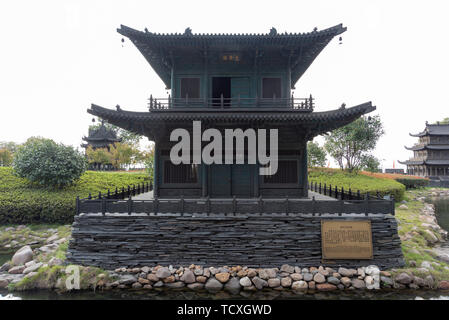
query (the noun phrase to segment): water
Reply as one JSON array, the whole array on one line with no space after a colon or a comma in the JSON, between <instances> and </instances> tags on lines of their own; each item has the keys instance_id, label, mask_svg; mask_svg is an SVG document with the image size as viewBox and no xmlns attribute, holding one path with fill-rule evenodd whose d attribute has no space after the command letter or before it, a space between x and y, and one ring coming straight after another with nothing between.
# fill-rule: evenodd
<instances>
[{"instance_id":1,"label":"water","mask_svg":"<svg viewBox=\"0 0 449 320\"><path fill-rule=\"evenodd\" d=\"M369 291L359 292L349 292L302 294L286 291L280 292L268 289L250 294L246 292L237 295L233 295L223 292L212 294L205 291L197 292L181 290L161 290L141 291L119 290L98 292L91 291L75 292L60 294L54 291L44 290L40 290L21 292L15 292L11 294L4 290L0 290L0 300L14 299L35 300L138 300L224 300L228 299L239 300L251 299L256 300L275 300L279 299L286 300L449 300L449 296L444 296L432 291L391 291L373 292Z\"/></svg>"},{"instance_id":2,"label":"water","mask_svg":"<svg viewBox=\"0 0 449 320\"><path fill-rule=\"evenodd\" d=\"M0 252L0 266L3 265L3 264L11 259L14 253L14 252L7 253L3 252Z\"/></svg>"}]
</instances>

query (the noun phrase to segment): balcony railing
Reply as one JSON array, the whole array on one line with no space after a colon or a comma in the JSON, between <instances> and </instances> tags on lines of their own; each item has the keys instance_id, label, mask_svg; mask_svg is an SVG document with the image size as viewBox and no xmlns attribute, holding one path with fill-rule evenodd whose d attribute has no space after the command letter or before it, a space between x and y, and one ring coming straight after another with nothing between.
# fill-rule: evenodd
<instances>
[{"instance_id":1,"label":"balcony railing","mask_svg":"<svg viewBox=\"0 0 449 320\"><path fill-rule=\"evenodd\" d=\"M169 94L168 98L155 98L151 94L148 104L149 111L156 110L184 109L207 108L211 109L248 108L283 108L300 111L309 112L313 111L314 105L314 99L311 94L308 98L294 98L293 96L289 98L279 98L275 97L271 98L261 98L257 97L253 98L242 98L239 96L235 98L224 98L223 95L219 98L190 98L187 96L184 98L172 98Z\"/></svg>"}]
</instances>

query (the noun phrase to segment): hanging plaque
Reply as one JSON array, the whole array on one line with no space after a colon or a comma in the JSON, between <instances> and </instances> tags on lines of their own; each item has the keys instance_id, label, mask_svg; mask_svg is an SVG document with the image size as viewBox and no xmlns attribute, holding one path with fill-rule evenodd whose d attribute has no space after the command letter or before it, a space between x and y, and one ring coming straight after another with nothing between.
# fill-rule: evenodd
<instances>
[{"instance_id":1,"label":"hanging plaque","mask_svg":"<svg viewBox=\"0 0 449 320\"><path fill-rule=\"evenodd\" d=\"M372 235L371 228L371 221L352 221L322 220L321 223L322 249L322 259L372 259L373 257Z\"/></svg>"}]
</instances>

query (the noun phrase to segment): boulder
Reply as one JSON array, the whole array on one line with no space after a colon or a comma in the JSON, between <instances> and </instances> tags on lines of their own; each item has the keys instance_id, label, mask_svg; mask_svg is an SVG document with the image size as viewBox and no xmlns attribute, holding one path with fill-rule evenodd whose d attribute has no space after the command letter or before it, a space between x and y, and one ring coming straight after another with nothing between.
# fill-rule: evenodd
<instances>
[{"instance_id":1,"label":"boulder","mask_svg":"<svg viewBox=\"0 0 449 320\"><path fill-rule=\"evenodd\" d=\"M283 277L280 282L282 287L290 287L292 284L292 278L288 277Z\"/></svg>"},{"instance_id":2,"label":"boulder","mask_svg":"<svg viewBox=\"0 0 449 320\"><path fill-rule=\"evenodd\" d=\"M335 285L328 283L321 283L316 285L317 290L322 291L332 291L337 290L337 287Z\"/></svg>"},{"instance_id":3,"label":"boulder","mask_svg":"<svg viewBox=\"0 0 449 320\"><path fill-rule=\"evenodd\" d=\"M212 278L208 280L205 285L205 289L209 291L219 291L223 288L223 284L217 280L213 278Z\"/></svg>"},{"instance_id":4,"label":"boulder","mask_svg":"<svg viewBox=\"0 0 449 320\"><path fill-rule=\"evenodd\" d=\"M11 265L10 264L6 262L6 263L3 264L0 268L0 272L8 271L11 267Z\"/></svg>"},{"instance_id":5,"label":"boulder","mask_svg":"<svg viewBox=\"0 0 449 320\"><path fill-rule=\"evenodd\" d=\"M188 288L192 290L200 290L204 288L204 284L202 283L191 283L187 285Z\"/></svg>"},{"instance_id":6,"label":"boulder","mask_svg":"<svg viewBox=\"0 0 449 320\"><path fill-rule=\"evenodd\" d=\"M229 279L230 275L228 272L220 272L215 274L215 278L222 283L226 283Z\"/></svg>"},{"instance_id":7,"label":"boulder","mask_svg":"<svg viewBox=\"0 0 449 320\"><path fill-rule=\"evenodd\" d=\"M298 273L294 273L290 275L290 276L293 281L298 281L303 280L303 278L302 274Z\"/></svg>"},{"instance_id":8,"label":"boulder","mask_svg":"<svg viewBox=\"0 0 449 320\"><path fill-rule=\"evenodd\" d=\"M143 287L141 283L137 282L136 282L132 284L132 288L135 289L139 289Z\"/></svg>"},{"instance_id":9,"label":"boulder","mask_svg":"<svg viewBox=\"0 0 449 320\"><path fill-rule=\"evenodd\" d=\"M287 264L283 264L285 265L282 265L280 271L283 272L294 273L295 271L295 270L294 266L291 266Z\"/></svg>"},{"instance_id":10,"label":"boulder","mask_svg":"<svg viewBox=\"0 0 449 320\"><path fill-rule=\"evenodd\" d=\"M161 279L169 277L171 274L171 273L168 268L164 267L160 268L156 271L156 276Z\"/></svg>"},{"instance_id":11,"label":"boulder","mask_svg":"<svg viewBox=\"0 0 449 320\"><path fill-rule=\"evenodd\" d=\"M268 286L272 288L280 286L280 279L276 278L271 278L273 279L269 279L268 282Z\"/></svg>"},{"instance_id":12,"label":"boulder","mask_svg":"<svg viewBox=\"0 0 449 320\"><path fill-rule=\"evenodd\" d=\"M412 282L412 277L406 273L404 272L399 274L394 278L395 282L406 285Z\"/></svg>"},{"instance_id":13,"label":"boulder","mask_svg":"<svg viewBox=\"0 0 449 320\"><path fill-rule=\"evenodd\" d=\"M188 270L186 270L180 278L180 280L187 284L189 284L194 283L196 279L194 273L192 271Z\"/></svg>"},{"instance_id":14,"label":"boulder","mask_svg":"<svg viewBox=\"0 0 449 320\"><path fill-rule=\"evenodd\" d=\"M61 259L54 257L53 257L49 260L48 265L51 266L63 265L63 261Z\"/></svg>"},{"instance_id":15,"label":"boulder","mask_svg":"<svg viewBox=\"0 0 449 320\"><path fill-rule=\"evenodd\" d=\"M440 281L438 285L438 289L443 290L449 290L449 281Z\"/></svg>"},{"instance_id":16,"label":"boulder","mask_svg":"<svg viewBox=\"0 0 449 320\"><path fill-rule=\"evenodd\" d=\"M33 260L33 252L30 246L25 246L21 248L13 255L12 260L12 264L17 266L19 265L23 265L28 262L32 260Z\"/></svg>"},{"instance_id":17,"label":"boulder","mask_svg":"<svg viewBox=\"0 0 449 320\"><path fill-rule=\"evenodd\" d=\"M393 284L393 280L389 277L381 276L380 279L382 283L383 284L388 286L392 286Z\"/></svg>"},{"instance_id":18,"label":"boulder","mask_svg":"<svg viewBox=\"0 0 449 320\"><path fill-rule=\"evenodd\" d=\"M207 279L205 276L197 276L196 279L197 282L202 283L206 283Z\"/></svg>"},{"instance_id":19,"label":"boulder","mask_svg":"<svg viewBox=\"0 0 449 320\"><path fill-rule=\"evenodd\" d=\"M341 267L338 269L338 273L343 277L351 277L356 274L357 274L357 270L352 269L348 269Z\"/></svg>"},{"instance_id":20,"label":"boulder","mask_svg":"<svg viewBox=\"0 0 449 320\"><path fill-rule=\"evenodd\" d=\"M327 282L331 284L336 285L340 284L340 280L337 278L332 276L327 278Z\"/></svg>"},{"instance_id":21,"label":"boulder","mask_svg":"<svg viewBox=\"0 0 449 320\"><path fill-rule=\"evenodd\" d=\"M291 285L292 290L307 290L309 286L308 286L307 282L300 280L301 281L296 281L292 283L292 287Z\"/></svg>"},{"instance_id":22,"label":"boulder","mask_svg":"<svg viewBox=\"0 0 449 320\"><path fill-rule=\"evenodd\" d=\"M316 273L313 278L313 279L315 282L316 283L323 283L327 280L326 279L324 275L320 273Z\"/></svg>"},{"instance_id":23,"label":"boulder","mask_svg":"<svg viewBox=\"0 0 449 320\"><path fill-rule=\"evenodd\" d=\"M245 287L249 287L253 284L252 283L249 277L245 276L246 277L241 278L239 282L241 286Z\"/></svg>"},{"instance_id":24,"label":"boulder","mask_svg":"<svg viewBox=\"0 0 449 320\"><path fill-rule=\"evenodd\" d=\"M153 282L158 282L159 280L159 279L155 274L151 273L147 275L147 279Z\"/></svg>"},{"instance_id":25,"label":"boulder","mask_svg":"<svg viewBox=\"0 0 449 320\"><path fill-rule=\"evenodd\" d=\"M267 281L264 280L256 276L252 278L252 281L256 288L260 290L264 287L268 286L268 285Z\"/></svg>"},{"instance_id":26,"label":"boulder","mask_svg":"<svg viewBox=\"0 0 449 320\"><path fill-rule=\"evenodd\" d=\"M22 273L25 274L29 274L27 273L33 272L39 269L43 264L42 262L38 262L40 263L35 263L25 268Z\"/></svg>"},{"instance_id":27,"label":"boulder","mask_svg":"<svg viewBox=\"0 0 449 320\"><path fill-rule=\"evenodd\" d=\"M363 280L357 279L352 279L351 282L352 286L357 289L362 289L366 288L365 282Z\"/></svg>"},{"instance_id":28,"label":"boulder","mask_svg":"<svg viewBox=\"0 0 449 320\"><path fill-rule=\"evenodd\" d=\"M377 266L373 265L369 265L371 266L367 266L364 271L366 274L371 276L378 275L380 274L380 270Z\"/></svg>"},{"instance_id":29,"label":"boulder","mask_svg":"<svg viewBox=\"0 0 449 320\"><path fill-rule=\"evenodd\" d=\"M225 290L233 294L237 294L240 291L241 287L240 283L238 278L234 277L233 277L225 284L224 289Z\"/></svg>"},{"instance_id":30,"label":"boulder","mask_svg":"<svg viewBox=\"0 0 449 320\"><path fill-rule=\"evenodd\" d=\"M13 274L22 274L25 269L25 266L23 265L19 266L12 267L12 268L8 270L8 273Z\"/></svg>"},{"instance_id":31,"label":"boulder","mask_svg":"<svg viewBox=\"0 0 449 320\"><path fill-rule=\"evenodd\" d=\"M165 284L165 288L166 287L174 289L179 288L183 288L185 285L185 283L180 281L175 281L177 282L167 283Z\"/></svg>"},{"instance_id":32,"label":"boulder","mask_svg":"<svg viewBox=\"0 0 449 320\"><path fill-rule=\"evenodd\" d=\"M311 273L306 273L303 275L303 279L306 281L312 281L313 277L313 274Z\"/></svg>"},{"instance_id":33,"label":"boulder","mask_svg":"<svg viewBox=\"0 0 449 320\"><path fill-rule=\"evenodd\" d=\"M118 281L120 285L127 285L132 284L137 282L137 278L134 276L129 274L125 274L120 276L119 277Z\"/></svg>"}]
</instances>

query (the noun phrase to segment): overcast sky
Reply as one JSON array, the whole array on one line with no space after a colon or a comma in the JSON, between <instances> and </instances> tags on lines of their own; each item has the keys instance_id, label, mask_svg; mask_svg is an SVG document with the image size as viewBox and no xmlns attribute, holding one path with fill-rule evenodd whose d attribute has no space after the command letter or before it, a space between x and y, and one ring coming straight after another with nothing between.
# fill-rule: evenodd
<instances>
[{"instance_id":1,"label":"overcast sky","mask_svg":"<svg viewBox=\"0 0 449 320\"><path fill-rule=\"evenodd\" d=\"M348 28L340 46L336 38L326 47L296 85L295 96L304 97L311 93L316 99L316 112L338 108L344 101L348 107L372 100L385 126L386 134L379 142L375 155L383 160L383 167L392 167L394 160L407 160L412 154L403 148L412 145L417 140L408 133L423 131L426 120L433 122L449 116L448 90L449 60L449 1L443 1L241 1L61 1L0 1L0 141L24 142L28 137L38 135L78 147L93 117L85 111L93 103L110 108L119 103L124 110L145 111L148 96L165 97L167 93L163 83L135 47L127 40L123 45L116 29L122 24L141 30L164 33L183 32L187 26L195 33L267 33L272 26L279 32L310 32L315 27L322 29L341 23Z\"/></svg>"}]
</instances>

